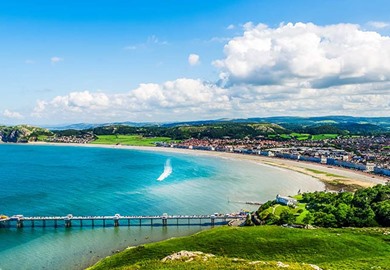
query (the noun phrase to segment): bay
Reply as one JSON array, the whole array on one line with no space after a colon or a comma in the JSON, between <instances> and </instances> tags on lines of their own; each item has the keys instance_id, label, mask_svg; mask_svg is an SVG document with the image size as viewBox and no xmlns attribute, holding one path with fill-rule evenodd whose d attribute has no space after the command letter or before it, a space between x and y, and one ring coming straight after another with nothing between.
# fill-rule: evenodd
<instances>
[{"instance_id":1,"label":"bay","mask_svg":"<svg viewBox=\"0 0 390 270\"><path fill-rule=\"evenodd\" d=\"M65 146L0 144L1 159L0 166L0 213L8 215L21 214L28 216L103 215L159 215L163 213L187 215L237 212L242 208L256 209L239 202L252 201L266 201L274 198L276 194L295 194L299 189L303 191L323 190L325 185L311 177L282 169L265 166L244 161L207 156L119 149ZM11 228L0 228L0 269L81 269L110 254L126 247L177 236L190 234L206 228L202 226L170 226L166 227L134 226L82 228L75 226L69 229L63 228L39 227L31 228L27 226L21 229Z\"/></svg>"}]
</instances>

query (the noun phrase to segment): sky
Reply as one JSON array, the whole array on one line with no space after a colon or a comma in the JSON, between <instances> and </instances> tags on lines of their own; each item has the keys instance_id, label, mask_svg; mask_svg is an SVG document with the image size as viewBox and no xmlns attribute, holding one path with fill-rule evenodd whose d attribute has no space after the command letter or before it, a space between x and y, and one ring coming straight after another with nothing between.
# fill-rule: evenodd
<instances>
[{"instance_id":1,"label":"sky","mask_svg":"<svg viewBox=\"0 0 390 270\"><path fill-rule=\"evenodd\" d=\"M0 1L0 124L12 125L17 124L48 125L79 123L98 123L124 121L147 122L164 122L247 117L344 115L361 116L390 116L390 4L388 0L331 0L323 1L301 0L216 0L210 1L188 0L122 0L66 0Z\"/></svg>"}]
</instances>

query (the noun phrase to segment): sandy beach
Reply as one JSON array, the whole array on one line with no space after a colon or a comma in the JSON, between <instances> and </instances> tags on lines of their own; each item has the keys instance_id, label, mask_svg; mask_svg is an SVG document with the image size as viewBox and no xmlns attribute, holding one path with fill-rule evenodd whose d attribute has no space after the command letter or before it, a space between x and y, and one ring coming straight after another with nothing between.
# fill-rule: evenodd
<instances>
[{"instance_id":1,"label":"sandy beach","mask_svg":"<svg viewBox=\"0 0 390 270\"><path fill-rule=\"evenodd\" d=\"M123 149L149 151L170 153L190 155L198 155L209 156L239 160L256 163L262 165L269 165L297 172L311 176L325 183L329 189L333 189L336 190L341 188L352 189L359 187L369 187L378 184L383 184L390 179L389 178L354 170L314 163L270 157L234 153L196 150L175 148L173 148L137 146L115 145L87 144L70 144L53 143L36 142L28 144L41 145L70 146L85 147L95 147L117 149Z\"/></svg>"}]
</instances>

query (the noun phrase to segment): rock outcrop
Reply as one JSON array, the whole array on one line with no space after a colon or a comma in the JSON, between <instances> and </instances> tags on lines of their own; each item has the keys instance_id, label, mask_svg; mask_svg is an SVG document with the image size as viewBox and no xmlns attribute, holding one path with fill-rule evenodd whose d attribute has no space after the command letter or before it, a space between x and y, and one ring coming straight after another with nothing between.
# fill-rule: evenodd
<instances>
[{"instance_id":1,"label":"rock outcrop","mask_svg":"<svg viewBox=\"0 0 390 270\"><path fill-rule=\"evenodd\" d=\"M25 143L32 140L36 140L37 136L45 134L46 135L50 134L52 133L48 130L37 127L34 127L26 125L22 125L18 126L0 126L0 142L19 143Z\"/></svg>"}]
</instances>

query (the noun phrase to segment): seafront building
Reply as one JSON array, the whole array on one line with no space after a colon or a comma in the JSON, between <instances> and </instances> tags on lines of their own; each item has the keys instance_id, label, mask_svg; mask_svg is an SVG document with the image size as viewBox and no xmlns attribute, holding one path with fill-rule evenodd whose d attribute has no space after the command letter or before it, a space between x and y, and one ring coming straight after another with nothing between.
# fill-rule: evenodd
<instances>
[{"instance_id":1,"label":"seafront building","mask_svg":"<svg viewBox=\"0 0 390 270\"><path fill-rule=\"evenodd\" d=\"M198 150L227 152L257 155L318 163L331 166L335 166L388 176L390 176L390 138L382 137L368 137L333 139L314 141L309 140L303 141L292 140L284 141L271 140L266 138L248 139L232 139L228 138L220 139L192 139L186 140L180 143L157 143L157 146L164 147L171 147Z\"/></svg>"}]
</instances>

